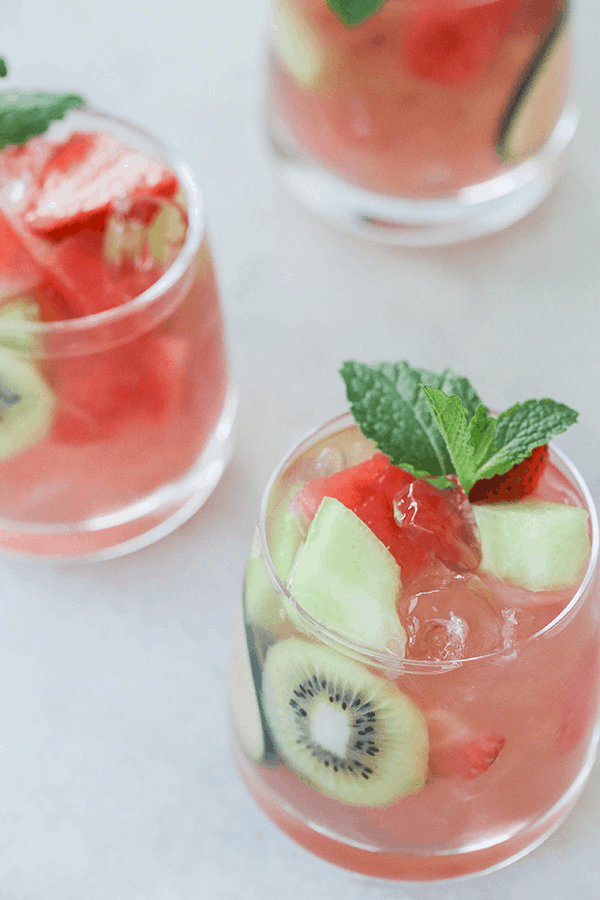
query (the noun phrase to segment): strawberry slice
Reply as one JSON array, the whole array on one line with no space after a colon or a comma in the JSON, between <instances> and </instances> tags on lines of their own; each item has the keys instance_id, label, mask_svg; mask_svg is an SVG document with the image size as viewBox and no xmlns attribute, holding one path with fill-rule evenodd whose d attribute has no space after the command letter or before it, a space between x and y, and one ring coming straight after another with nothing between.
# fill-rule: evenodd
<instances>
[{"instance_id":1,"label":"strawberry slice","mask_svg":"<svg viewBox=\"0 0 600 900\"><path fill-rule=\"evenodd\" d=\"M473 779L486 772L497 758L505 743L505 738L497 734L489 734L479 735L467 743L447 750L442 759L442 766L446 773L467 779Z\"/></svg>"},{"instance_id":2,"label":"strawberry slice","mask_svg":"<svg viewBox=\"0 0 600 900\"><path fill-rule=\"evenodd\" d=\"M32 232L57 238L73 233L85 225L90 228L102 228L110 202L125 196L153 195L171 197L177 188L177 178L173 171L156 160L149 159L134 149L122 144L113 136L100 132L75 132L64 142L55 146L54 151L47 161L40 180L40 185L24 217L26 225Z\"/></svg>"},{"instance_id":3,"label":"strawberry slice","mask_svg":"<svg viewBox=\"0 0 600 900\"><path fill-rule=\"evenodd\" d=\"M494 57L498 43L508 30L515 15L521 5L521 0L501 0L473 6L465 6L453 0L442 0L435 4L425 4L415 13L406 29L404 39L404 54L406 63L412 75L437 83L458 84L466 82L481 74Z\"/></svg>"},{"instance_id":4,"label":"strawberry slice","mask_svg":"<svg viewBox=\"0 0 600 900\"><path fill-rule=\"evenodd\" d=\"M507 502L521 499L531 493L536 487L548 460L548 445L543 445L534 449L530 456L514 466L504 475L498 475L488 479L481 479L475 484L469 493L469 499L470 503L481 502L493 503L502 502Z\"/></svg>"},{"instance_id":5,"label":"strawberry slice","mask_svg":"<svg viewBox=\"0 0 600 900\"><path fill-rule=\"evenodd\" d=\"M497 732L489 732L475 733L454 715L444 710L437 710L428 714L427 719L430 747L428 766L429 775L439 777L454 776L470 780L486 772L497 758L505 743L505 738Z\"/></svg>"}]
</instances>

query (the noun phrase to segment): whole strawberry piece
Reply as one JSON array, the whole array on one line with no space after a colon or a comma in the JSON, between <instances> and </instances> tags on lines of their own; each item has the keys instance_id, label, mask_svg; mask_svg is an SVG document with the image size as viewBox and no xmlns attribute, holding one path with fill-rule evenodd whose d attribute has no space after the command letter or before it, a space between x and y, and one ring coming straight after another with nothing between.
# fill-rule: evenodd
<instances>
[{"instance_id":1,"label":"whole strawberry piece","mask_svg":"<svg viewBox=\"0 0 600 900\"><path fill-rule=\"evenodd\" d=\"M529 457L512 467L509 471L502 475L497 475L489 479L478 480L469 493L470 503L479 502L495 503L517 500L521 499L532 492L537 485L548 458L548 446L545 444L534 449Z\"/></svg>"}]
</instances>

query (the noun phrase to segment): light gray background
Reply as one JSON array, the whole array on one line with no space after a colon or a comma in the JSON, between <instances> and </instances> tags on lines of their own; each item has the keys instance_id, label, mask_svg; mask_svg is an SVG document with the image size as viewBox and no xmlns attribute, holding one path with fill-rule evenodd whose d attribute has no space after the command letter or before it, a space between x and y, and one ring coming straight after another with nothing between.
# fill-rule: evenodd
<instances>
[{"instance_id":1,"label":"light gray background","mask_svg":"<svg viewBox=\"0 0 600 900\"><path fill-rule=\"evenodd\" d=\"M5 900L279 900L283 898L397 900L552 900L563 897L596 900L600 892L600 768L594 770L582 800L563 828L524 861L485 879L424 887L368 884L305 854L277 832L250 800L232 768L227 742L226 687L230 638L252 526L265 480L284 451L308 429L346 406L337 368L343 359L404 359L435 369L448 365L468 375L491 406L499 409L529 397L551 396L581 410L581 422L560 440L600 496L599 316L600 148L600 18L591 0L575 9L580 92L584 113L568 171L552 197L524 222L497 236L449 249L401 250L377 247L335 231L299 208L272 182L262 139L262 49L267 0L52 0L4 0L0 5L0 49L12 66L10 85L81 91L99 108L124 116L164 137L190 160L204 182L235 374L242 390L237 449L232 465L204 509L169 539L120 561L50 569L0 561L0 899Z\"/></svg>"}]
</instances>

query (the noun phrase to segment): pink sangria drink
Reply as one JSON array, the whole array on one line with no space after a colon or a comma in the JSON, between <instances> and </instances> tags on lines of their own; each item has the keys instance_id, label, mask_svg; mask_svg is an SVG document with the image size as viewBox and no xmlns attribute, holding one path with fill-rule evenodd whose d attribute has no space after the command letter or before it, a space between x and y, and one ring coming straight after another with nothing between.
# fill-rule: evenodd
<instances>
[{"instance_id":1,"label":"pink sangria drink","mask_svg":"<svg viewBox=\"0 0 600 900\"><path fill-rule=\"evenodd\" d=\"M588 489L568 459L547 441L577 418L571 409L549 400L525 402L492 419L467 380L446 371L439 375L401 364L370 367L347 363L342 367L352 411L310 434L285 458L267 485L247 568L242 609L234 641L231 687L234 755L246 785L265 813L299 844L328 861L368 876L407 881L448 879L500 868L534 848L564 820L582 789L597 751L600 648L597 517Z\"/></svg>"},{"instance_id":2,"label":"pink sangria drink","mask_svg":"<svg viewBox=\"0 0 600 900\"><path fill-rule=\"evenodd\" d=\"M0 95L10 131L0 143L0 549L30 559L108 558L137 549L169 532L199 508L217 483L230 456L236 397L229 378L218 290L206 237L202 194L188 166L153 138L126 123L85 109L80 98L14 92ZM39 128L31 114L31 108L44 120Z\"/></svg>"},{"instance_id":3,"label":"pink sangria drink","mask_svg":"<svg viewBox=\"0 0 600 900\"><path fill-rule=\"evenodd\" d=\"M272 0L271 56L269 74L269 127L280 175L297 196L327 218L374 237L400 243L442 243L496 230L522 217L544 197L557 174L557 164L574 131L576 117L569 101L569 31L565 0L365 0Z\"/></svg>"}]
</instances>

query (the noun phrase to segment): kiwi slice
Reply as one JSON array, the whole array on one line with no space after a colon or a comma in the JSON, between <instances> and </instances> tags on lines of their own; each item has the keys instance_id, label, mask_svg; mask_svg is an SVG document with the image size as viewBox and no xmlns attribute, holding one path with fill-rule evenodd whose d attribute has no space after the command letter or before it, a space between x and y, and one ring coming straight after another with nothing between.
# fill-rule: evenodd
<instances>
[{"instance_id":1,"label":"kiwi slice","mask_svg":"<svg viewBox=\"0 0 600 900\"><path fill-rule=\"evenodd\" d=\"M267 722L280 753L290 769L309 785L321 793L352 806L385 806L405 795L421 789L425 781L428 753L427 724L418 707L392 684L380 678L364 666L327 646L294 637L279 642L268 650L263 675L263 705Z\"/></svg>"},{"instance_id":2,"label":"kiwi slice","mask_svg":"<svg viewBox=\"0 0 600 900\"><path fill-rule=\"evenodd\" d=\"M38 347L38 338L25 329L18 327L32 322L40 321L41 317L40 307L32 297L23 296L3 304L0 309L0 344L5 347L16 350L25 354L33 354Z\"/></svg>"},{"instance_id":3,"label":"kiwi slice","mask_svg":"<svg viewBox=\"0 0 600 900\"><path fill-rule=\"evenodd\" d=\"M481 569L506 582L533 592L560 590L575 586L582 576L590 551L590 542L588 530L588 513L580 508L548 501L524 500L519 502L509 503L473 505L473 509L480 535L482 551Z\"/></svg>"},{"instance_id":4,"label":"kiwi slice","mask_svg":"<svg viewBox=\"0 0 600 900\"><path fill-rule=\"evenodd\" d=\"M558 119L564 99L564 87L568 72L568 32L566 27L569 4L565 1L561 8L554 13L555 19L513 93L500 126L497 141L497 152L508 164L517 164L538 152L548 139Z\"/></svg>"},{"instance_id":5,"label":"kiwi slice","mask_svg":"<svg viewBox=\"0 0 600 900\"><path fill-rule=\"evenodd\" d=\"M403 657L407 638L395 607L401 590L400 568L391 553L360 518L336 499L325 496L322 501L309 528L306 540L295 565L289 587L291 593L303 609L319 623L359 643L378 649L389 649L399 657ZM291 611L290 617L298 627L303 628L298 615Z\"/></svg>"},{"instance_id":6,"label":"kiwi slice","mask_svg":"<svg viewBox=\"0 0 600 900\"><path fill-rule=\"evenodd\" d=\"M48 431L52 422L55 404L54 395L33 363L18 357L9 351L0 348L0 462L5 460L28 448L42 439Z\"/></svg>"}]
</instances>

